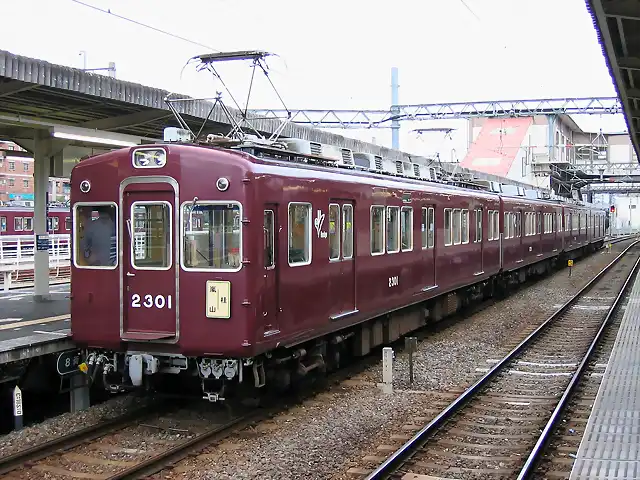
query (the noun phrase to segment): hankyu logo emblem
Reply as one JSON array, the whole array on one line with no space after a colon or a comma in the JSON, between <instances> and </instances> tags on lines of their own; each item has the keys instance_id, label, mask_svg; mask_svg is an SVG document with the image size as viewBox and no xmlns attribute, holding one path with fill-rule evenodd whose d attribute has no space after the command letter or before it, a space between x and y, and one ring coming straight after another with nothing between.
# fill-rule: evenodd
<instances>
[{"instance_id":1,"label":"hankyu logo emblem","mask_svg":"<svg viewBox=\"0 0 640 480\"><path fill-rule=\"evenodd\" d=\"M321 237L321 231L325 216L320 209L318 209L316 218L314 219L314 223L317 233L318 238L320 238ZM324 233L323 237L325 237L327 233L322 232L323 233Z\"/></svg>"}]
</instances>

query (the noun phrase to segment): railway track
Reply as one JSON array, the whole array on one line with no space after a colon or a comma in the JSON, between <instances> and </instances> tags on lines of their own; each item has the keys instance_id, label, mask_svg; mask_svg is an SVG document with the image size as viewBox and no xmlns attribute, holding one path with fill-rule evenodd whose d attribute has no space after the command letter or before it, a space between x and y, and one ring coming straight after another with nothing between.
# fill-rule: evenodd
<instances>
[{"instance_id":1,"label":"railway track","mask_svg":"<svg viewBox=\"0 0 640 480\"><path fill-rule=\"evenodd\" d=\"M370 473L365 474L367 480L391 479L416 480L439 478L472 479L530 479L570 399L579 384L582 373L589 368L589 361L620 304L626 290L640 263L640 244L635 240L590 282L505 357L494 364L484 376L451 403L432 420ZM580 411L588 417L584 405Z\"/></svg>"},{"instance_id":2,"label":"railway track","mask_svg":"<svg viewBox=\"0 0 640 480\"><path fill-rule=\"evenodd\" d=\"M222 439L237 429L242 428L269 415L269 410L259 409L248 409L238 413L202 411L191 408L184 410L170 407L163 403L151 408L139 409L112 420L83 429L23 451L0 460L0 476L7 479L80 478L99 480L115 480L135 478L144 478L184 458L191 452Z\"/></svg>"}]
</instances>

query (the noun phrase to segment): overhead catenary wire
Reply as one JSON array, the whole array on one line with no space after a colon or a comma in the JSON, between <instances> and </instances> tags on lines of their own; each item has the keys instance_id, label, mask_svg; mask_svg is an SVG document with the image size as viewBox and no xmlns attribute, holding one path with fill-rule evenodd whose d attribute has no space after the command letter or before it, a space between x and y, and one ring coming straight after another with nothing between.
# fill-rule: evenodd
<instances>
[{"instance_id":1,"label":"overhead catenary wire","mask_svg":"<svg viewBox=\"0 0 640 480\"><path fill-rule=\"evenodd\" d=\"M72 2L114 17L157 32L180 40L188 43L202 47L217 53L221 51L210 46L167 31L138 21L128 17L114 13L109 9L104 9L80 0L71 0Z\"/></svg>"}]
</instances>

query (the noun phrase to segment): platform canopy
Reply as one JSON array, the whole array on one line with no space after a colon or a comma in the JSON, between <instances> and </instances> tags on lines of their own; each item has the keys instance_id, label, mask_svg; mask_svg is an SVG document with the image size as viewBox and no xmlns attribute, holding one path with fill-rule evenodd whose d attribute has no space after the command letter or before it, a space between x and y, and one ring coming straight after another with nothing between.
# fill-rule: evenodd
<instances>
[{"instance_id":1,"label":"platform canopy","mask_svg":"<svg viewBox=\"0 0 640 480\"><path fill-rule=\"evenodd\" d=\"M66 138L70 147L80 145L82 141L73 140L73 136L83 137L82 130L74 130L70 136L66 129L88 129L110 133L110 138L125 141L139 139L162 139L164 127L179 125L164 100L171 92L81 70L15 54L0 49L0 137L21 143L20 139L32 140L34 129L58 130L61 138ZM332 133L290 123L282 132L283 136L325 143L397 159L410 158L407 154ZM189 125L197 131L209 114L212 103L204 99L173 104ZM221 108L216 108L205 123L204 133L227 133L231 126ZM251 122L262 134L271 135L282 122L276 119L256 119ZM173 93L172 97L189 98L185 95Z\"/></svg>"},{"instance_id":2,"label":"platform canopy","mask_svg":"<svg viewBox=\"0 0 640 480\"><path fill-rule=\"evenodd\" d=\"M635 150L640 161L640 2L636 0L586 0L587 7L592 16L614 84L622 103L626 120Z\"/></svg>"}]
</instances>

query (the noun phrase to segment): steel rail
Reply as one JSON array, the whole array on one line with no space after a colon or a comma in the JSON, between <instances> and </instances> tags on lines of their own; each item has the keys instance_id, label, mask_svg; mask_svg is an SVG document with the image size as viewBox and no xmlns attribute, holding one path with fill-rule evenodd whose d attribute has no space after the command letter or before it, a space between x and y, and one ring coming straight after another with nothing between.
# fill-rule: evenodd
<instances>
[{"instance_id":1,"label":"steel rail","mask_svg":"<svg viewBox=\"0 0 640 480\"><path fill-rule=\"evenodd\" d=\"M598 345L605 330L613 316L617 311L632 279L637 272L640 261L640 256L636 261L621 289L609 310L589 348L558 403L551 416L518 476L517 480L527 480L535 470L535 466L543 453L547 443L551 437L553 429L556 427L562 413L588 365L594 351Z\"/></svg>"},{"instance_id":2,"label":"steel rail","mask_svg":"<svg viewBox=\"0 0 640 480\"><path fill-rule=\"evenodd\" d=\"M421 448L426 444L430 436L457 412L525 348L529 345L560 316L564 313L581 297L587 292L616 264L625 256L630 249L640 242L640 240L635 240L626 248L570 299L555 312L483 376L451 403L428 424L419 431L409 440L391 455L371 473L364 480L380 480L386 478L403 464Z\"/></svg>"},{"instance_id":3,"label":"steel rail","mask_svg":"<svg viewBox=\"0 0 640 480\"><path fill-rule=\"evenodd\" d=\"M104 422L93 425L70 433L46 442L41 443L27 449L19 451L0 460L0 475L6 474L22 466L28 462L34 462L79 446L88 441L94 440L114 432L125 428L138 419L151 415L158 411L162 406L146 406L127 413Z\"/></svg>"},{"instance_id":4,"label":"steel rail","mask_svg":"<svg viewBox=\"0 0 640 480\"><path fill-rule=\"evenodd\" d=\"M173 465L187 457L191 452L202 450L215 441L219 437L223 438L226 434L231 433L236 429L268 416L276 410L267 409L266 411L256 410L251 411L222 425L212 428L203 433L168 450L106 478L106 480L117 480L145 478L152 475L169 466Z\"/></svg>"}]
</instances>

